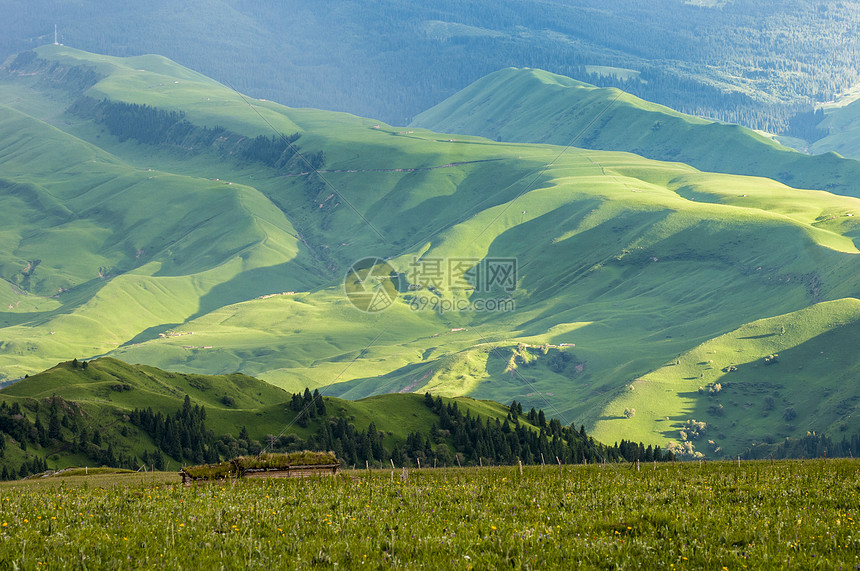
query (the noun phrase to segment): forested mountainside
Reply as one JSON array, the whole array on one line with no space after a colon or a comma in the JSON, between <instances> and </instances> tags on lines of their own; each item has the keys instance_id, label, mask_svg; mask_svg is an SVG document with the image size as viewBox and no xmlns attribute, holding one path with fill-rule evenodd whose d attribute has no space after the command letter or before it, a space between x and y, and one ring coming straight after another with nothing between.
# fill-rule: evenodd
<instances>
[{"instance_id":1,"label":"forested mountainside","mask_svg":"<svg viewBox=\"0 0 860 571\"><path fill-rule=\"evenodd\" d=\"M826 101L858 82L857 52L860 11L855 0L823 1L742 0L710 2L611 0L517 0L501 3L488 0L411 2L401 0L296 2L253 2L249 0L192 1L177 5L160 0L144 4L111 2L59 3L42 0L15 2L0 23L0 58L53 41L54 24L58 25L60 42L86 50L120 56L159 53L251 94L293 106L342 110L400 125L486 74L510 66L539 68L602 86L616 86L638 96L689 113L808 139L819 138L807 114L813 101Z\"/></svg>"}]
</instances>

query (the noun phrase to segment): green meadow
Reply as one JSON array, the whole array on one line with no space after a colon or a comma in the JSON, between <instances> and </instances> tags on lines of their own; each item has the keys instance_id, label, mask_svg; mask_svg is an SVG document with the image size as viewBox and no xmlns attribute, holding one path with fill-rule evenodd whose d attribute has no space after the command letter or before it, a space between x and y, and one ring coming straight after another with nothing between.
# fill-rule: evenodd
<instances>
[{"instance_id":1,"label":"green meadow","mask_svg":"<svg viewBox=\"0 0 860 571\"><path fill-rule=\"evenodd\" d=\"M243 374L256 377L273 390L319 389L325 394L357 400L392 391L464 396L545 409L566 424L583 425L605 442L634 437L650 443L682 442L679 433L690 419L720 426L693 447L702 453L734 455L756 442L851 426L859 389L846 382L856 365L850 323L840 321L856 304L860 201L852 196L856 163L832 156L806 157L741 129L704 122L632 98L541 72L504 70L422 117L455 116L455 102L489 96L489 103L463 112L480 121L507 108L511 131L462 135L386 125L375 120L254 100L161 57L114 58L45 45L28 73L2 70L0 120L0 275L0 378L9 383L71 359L105 356L185 374ZM351 263L368 256L382 257L406 276L416 260L516 258L517 288L504 294L514 311L416 311L413 300L477 301L482 293L448 287L403 291L386 312L364 313L353 307L343 292L342 280ZM190 142L154 144L118 137L97 117L68 110L83 97L181 112L193 129L224 127L224 137L202 148ZM695 370L701 348L770 319L786 324L779 345L733 336L732 351L743 351L720 402L697 396L699 387L722 379L714 370ZM304 155L324 157L317 175L300 158L278 167L232 154L228 143L276 134L299 135L293 146ZM774 353L805 355L818 343L843 356L838 366L744 368ZM529 116L535 81L555 95L545 100L555 105L578 92L585 98L575 117L542 113L548 124ZM781 384L780 395L730 396L747 382ZM749 424L743 419L771 398L774 412ZM613 147L630 130L643 134L634 147ZM92 85L69 83L85 67L95 74ZM562 125L575 129L552 140L533 139ZM597 115L594 134L575 139L573 133ZM723 405L720 418L706 418L714 403ZM469 130L468 116L447 131ZM790 424L782 417L790 406L798 413ZM809 386L802 399L791 392Z\"/></svg>"},{"instance_id":2,"label":"green meadow","mask_svg":"<svg viewBox=\"0 0 860 571\"><path fill-rule=\"evenodd\" d=\"M346 471L332 478L242 481L232 484L202 484L183 489L175 474L69 474L0 485L0 562L9 567L181 568L219 566L311 568L342 566L357 568L543 569L548 568L621 568L728 569L788 567L810 569L846 568L860 564L860 540L857 528L857 461L816 461L683 463L635 468L610 464L582 466L503 468L390 471Z\"/></svg>"}]
</instances>

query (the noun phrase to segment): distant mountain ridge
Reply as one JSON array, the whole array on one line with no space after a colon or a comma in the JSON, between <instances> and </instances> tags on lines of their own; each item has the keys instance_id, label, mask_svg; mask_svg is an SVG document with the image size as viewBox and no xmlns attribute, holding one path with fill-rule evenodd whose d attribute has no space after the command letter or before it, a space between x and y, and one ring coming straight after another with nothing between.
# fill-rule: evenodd
<instances>
[{"instance_id":1,"label":"distant mountain ridge","mask_svg":"<svg viewBox=\"0 0 860 571\"><path fill-rule=\"evenodd\" d=\"M612 88L601 88L541 70L508 68L488 75L416 117L412 126L440 131L476 135L502 141L567 145L592 149L626 151L657 160L683 162L704 171L767 177L796 188L820 189L850 196L860 196L860 162L842 158L832 153L811 156L798 152L744 127L714 122L683 114Z\"/></svg>"},{"instance_id":2,"label":"distant mountain ridge","mask_svg":"<svg viewBox=\"0 0 860 571\"><path fill-rule=\"evenodd\" d=\"M678 0L510 0L502 4L490 0L417 2L388 0L366 3L319 0L313 4L292 0L264 3L247 0L190 0L180 9L165 0L151 0L144 5L97 0L80 3L34 0L9 4L0 23L0 59L54 41L54 25L58 25L58 42L89 51L123 57L156 52L249 93L293 106L345 111L399 125L490 72L509 66L540 68L605 86L614 86L682 111L782 133L796 113L810 111L813 101L827 101L860 81L856 60L858 15L851 2L761 0L757 2L685 2Z\"/></svg>"}]
</instances>

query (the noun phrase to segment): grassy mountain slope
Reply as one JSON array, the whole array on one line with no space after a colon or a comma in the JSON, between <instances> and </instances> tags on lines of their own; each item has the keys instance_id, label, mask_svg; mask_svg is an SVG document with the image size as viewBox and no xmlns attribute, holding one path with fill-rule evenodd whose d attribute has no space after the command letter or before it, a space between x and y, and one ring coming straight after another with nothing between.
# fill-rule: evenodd
<instances>
[{"instance_id":1,"label":"grassy mountain slope","mask_svg":"<svg viewBox=\"0 0 860 571\"><path fill-rule=\"evenodd\" d=\"M153 441L143 430L129 421L129 414L135 409L148 409L171 416L181 408L187 394L193 406L202 405L206 410L206 427L216 435L238 434L244 426L252 439L265 442L267 435L293 435L305 439L319 428L321 420L312 420L305 428L295 422L297 413L289 408L290 394L263 381L241 374L221 375L217 376L175 373L144 365L133 365L111 358L100 358L87 362L86 368L77 362L64 362L1 390L0 399L10 406L17 402L32 421L40 410L43 417L53 397L63 399L63 409L70 411L79 411L88 432L99 431L102 436L102 448L112 447L115 452L139 457L155 448ZM376 396L356 401L324 397L330 420L345 419L359 430L365 430L372 422L384 434L386 445L402 444L411 432L428 433L438 418L425 404L423 394L393 394ZM48 457L52 466L84 465L88 460L72 446L55 445L29 447L29 456ZM509 408L494 402L460 398L454 401L461 410L479 418L504 421ZM28 453L7 445L4 460L24 459Z\"/></svg>"},{"instance_id":2,"label":"grassy mountain slope","mask_svg":"<svg viewBox=\"0 0 860 571\"><path fill-rule=\"evenodd\" d=\"M678 438L683 429L694 448L706 454L720 447L735 453L750 445L750 433L758 437L753 441L771 443L797 433L800 427L830 426L835 438L856 426L858 396L855 391L858 366L853 349L860 339L860 301L851 298L818 304L796 312L755 321L700 345L661 367L634 380L597 425L597 435L609 436L623 429L632 439ZM691 420L707 423L697 436L684 425ZM624 418L623 409L635 409L635 417Z\"/></svg>"},{"instance_id":3,"label":"grassy mountain slope","mask_svg":"<svg viewBox=\"0 0 860 571\"><path fill-rule=\"evenodd\" d=\"M70 135L10 109L0 107L0 125L4 231L0 266L15 299L10 295L2 324L11 328L3 351L15 362L23 355L32 367L34 355L42 365L68 350L90 354L107 351L149 327L184 321L199 309L201 296L251 270L279 265L278 286L297 287L305 282L301 272L294 274L285 268L299 253L295 231L283 214L251 188L133 167ZM226 300L235 295L234 291L224 291Z\"/></svg>"},{"instance_id":4,"label":"grassy mountain slope","mask_svg":"<svg viewBox=\"0 0 860 571\"><path fill-rule=\"evenodd\" d=\"M629 153L515 143L391 126L357 117L250 100L157 57L126 61L48 45L37 52L50 64L0 80L0 93L29 94L26 106L57 127L17 114L29 127L7 132L24 138L4 153L11 183L45 188L77 225L90 224L93 230L70 235L61 247L99 261L85 265L54 257L55 242L33 242L26 256L11 251L0 294L14 306L1 314L0 372L9 380L42 369L47 361L104 355L188 373L248 373L292 392L308 386L353 399L399 391L523 401L571 423L601 428L605 440L623 439L630 425L613 422L630 382L712 339L755 321L858 295L856 241L860 232L860 200L823 191L795 189L769 179L705 172L679 162L660 162ZM80 97L182 111L192 128L226 126L228 141L273 134L267 122L285 134L298 133L296 146L307 154L325 154L319 176L299 160L278 167L229 154L217 139L207 146L119 138L95 117L63 110ZM401 293L390 309L380 313L359 313L345 297L341 281L350 263L368 256L382 257L407 277L422 260L516 258L518 277L515 291L486 293L455 289L442 282L434 294L426 288ZM64 70L93 67L101 79L76 91L52 81L52 61L61 61ZM496 297L514 304L503 311L434 311L428 302L467 302ZM677 426L664 432L641 431L662 446L686 419L682 397L660 401ZM833 419L806 417L796 433L833 428ZM775 432L780 422L774 418L745 435L747 443ZM43 155L45 132L72 149ZM69 291L25 290L63 278ZM9 244L27 241L12 225ZM46 222L42 233L56 233L60 225ZM10 221L39 218L35 209ZM13 205L14 191L5 189L1 197ZM40 159L56 155L60 169ZM24 263L42 259L32 272ZM97 275L108 264L118 270Z\"/></svg>"},{"instance_id":5,"label":"grassy mountain slope","mask_svg":"<svg viewBox=\"0 0 860 571\"><path fill-rule=\"evenodd\" d=\"M509 68L488 75L434 107L415 117L412 125L444 132L472 134L505 141L567 145L595 149L629 151L653 159L683 162L701 170L768 177L797 188L816 188L853 196L860 196L860 163L833 155L809 156L783 146L746 128L713 122L682 114L615 89L600 88L542 70Z\"/></svg>"}]
</instances>

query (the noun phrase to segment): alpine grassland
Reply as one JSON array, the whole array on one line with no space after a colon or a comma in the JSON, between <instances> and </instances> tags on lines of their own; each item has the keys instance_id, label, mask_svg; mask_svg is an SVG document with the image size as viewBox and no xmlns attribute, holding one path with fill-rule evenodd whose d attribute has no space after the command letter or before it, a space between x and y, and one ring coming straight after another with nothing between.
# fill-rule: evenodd
<instances>
[{"instance_id":1,"label":"alpine grassland","mask_svg":"<svg viewBox=\"0 0 860 571\"><path fill-rule=\"evenodd\" d=\"M182 487L176 474L68 474L0 484L0 562L11 568L314 568L327 567L488 569L492 568L757 569L781 567L812 569L852 568L860 563L858 461L809 460L622 465L608 464L489 468L355 471L347 470L334 477L250 481Z\"/></svg>"},{"instance_id":2,"label":"alpine grassland","mask_svg":"<svg viewBox=\"0 0 860 571\"><path fill-rule=\"evenodd\" d=\"M734 456L755 443L820 432L836 438L851 425L860 388L843 382L838 397L812 392L803 407L795 406L792 385L837 386L844 372L827 366L787 373L785 364L756 368L756 382L784 386L781 394L740 397L739 386L725 387L724 402L708 404L688 393L717 380L717 373L670 366L702 345L761 320L781 318L787 323L778 348L784 355L801 343L825 342L855 366L854 347L838 319L794 320L804 309L850 307L856 302L860 200L849 195L856 163L835 157L805 157L745 130L686 117L615 91L607 92L542 72L507 70L482 92L489 98L526 96L535 80L554 91L587 94L578 125L590 114L607 138L642 131L642 144L625 152L585 148L586 140L518 143L404 127L342 113L292 108L253 98L158 56L109 57L50 44L13 59L0 72L0 142L0 218L3 222L0 253L0 379L9 384L74 358L88 361L104 356L184 374L245 374L295 394L307 388L347 399L402 392L485 399L543 409L567 426L584 426L607 443L634 436L656 446L674 442L690 453ZM344 277L354 262L370 257L385 260L406 283L384 312L356 309L344 293ZM474 265L501 259L516 262L515 280L508 289L482 293L447 282L422 285L416 267L460 261ZM643 157L665 131L675 131L685 151L668 162ZM778 349L743 336L736 341L745 354L735 367L765 359ZM761 406L772 397L776 412L745 424L739 412ZM473 306L488 299L499 302L500 311L444 310L463 302ZM721 165L679 162L713 155L717 140ZM680 436L690 422L707 423L694 440ZM536 130L560 131L547 122Z\"/></svg>"},{"instance_id":3,"label":"alpine grassland","mask_svg":"<svg viewBox=\"0 0 860 571\"><path fill-rule=\"evenodd\" d=\"M649 442L668 437L692 444L704 454L730 449L736 453L752 445L743 434L753 431L762 435L759 444L779 442L802 426L827 425L836 440L854 433L856 425L852 387L858 374L857 364L847 348L860 342L860 303L853 299L822 303L800 311L752 322L738 329L708 341L632 382L629 392L614 403L616 419L601 423L595 432L598 439L607 437L622 426L628 438ZM677 399L677 408L685 411L685 421L704 423L694 431L682 426L669 426L661 412L669 399ZM625 407L636 407L636 416L627 420L621 414Z\"/></svg>"}]
</instances>

